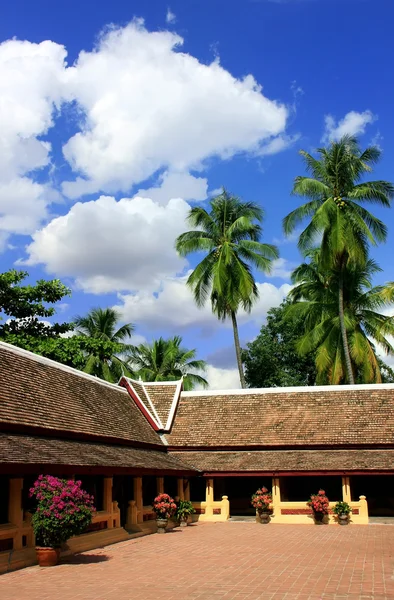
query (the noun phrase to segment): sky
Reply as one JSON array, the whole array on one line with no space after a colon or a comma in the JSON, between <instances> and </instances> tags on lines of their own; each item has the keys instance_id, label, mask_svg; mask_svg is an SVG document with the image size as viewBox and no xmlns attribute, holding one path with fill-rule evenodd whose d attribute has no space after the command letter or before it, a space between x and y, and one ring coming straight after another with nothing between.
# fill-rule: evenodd
<instances>
[{"instance_id":1,"label":"sky","mask_svg":"<svg viewBox=\"0 0 394 600\"><path fill-rule=\"evenodd\" d=\"M222 324L213 317L209 306L198 310L184 281L201 256L181 259L174 250L174 239L187 228L185 220L191 205L206 206L222 185L241 199L258 202L265 210L263 241L277 244L281 254L270 276L255 273L261 297L250 315L239 313L241 343L245 344L256 336L270 307L279 305L290 289L290 272L300 261L296 238L284 239L281 219L302 201L290 195L294 176L305 174L298 150L314 152L316 148L346 133L358 135L362 145L378 144L384 152L373 178L394 180L393 36L394 3L390 0L178 0L92 1L14 0L0 5L0 271L12 268L28 270L30 282L42 278L60 278L73 292L58 307L57 321L69 321L93 307L116 306L123 321L136 324L134 343L177 334L208 363L207 377L212 388L239 388L230 323ZM388 243L372 252L383 269L376 282L393 280L394 210L373 209L389 226Z\"/></svg>"}]
</instances>

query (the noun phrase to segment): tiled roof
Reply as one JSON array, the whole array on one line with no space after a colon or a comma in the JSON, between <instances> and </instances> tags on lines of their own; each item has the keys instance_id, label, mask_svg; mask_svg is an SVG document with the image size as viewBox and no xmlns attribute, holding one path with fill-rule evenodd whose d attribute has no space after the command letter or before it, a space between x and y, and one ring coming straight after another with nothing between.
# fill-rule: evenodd
<instances>
[{"instance_id":1,"label":"tiled roof","mask_svg":"<svg viewBox=\"0 0 394 600\"><path fill-rule=\"evenodd\" d=\"M170 456L167 452L125 446L68 440L45 437L0 433L0 463L6 464L53 465L61 465L81 467L104 467L156 470L161 472L166 471L173 471L182 472L193 471L193 467L183 464L174 456Z\"/></svg>"},{"instance_id":2,"label":"tiled roof","mask_svg":"<svg viewBox=\"0 0 394 600\"><path fill-rule=\"evenodd\" d=\"M161 440L124 389L39 356L4 343L0 342L0 430L2 423L18 426L33 426L48 430L60 430L80 435L89 435L112 438L127 441L163 446Z\"/></svg>"},{"instance_id":3,"label":"tiled roof","mask_svg":"<svg viewBox=\"0 0 394 600\"><path fill-rule=\"evenodd\" d=\"M394 467L394 450L311 450L243 451L170 451L171 455L177 458L183 463L205 472L280 472L341 471L392 471Z\"/></svg>"},{"instance_id":4,"label":"tiled roof","mask_svg":"<svg viewBox=\"0 0 394 600\"><path fill-rule=\"evenodd\" d=\"M171 433L166 436L169 446L201 447L240 446L282 446L385 444L394 444L394 386L390 384L372 386L328 386L316 388L278 388L266 390L243 390L239 393L229 392L208 393L204 392L182 392Z\"/></svg>"},{"instance_id":5,"label":"tiled roof","mask_svg":"<svg viewBox=\"0 0 394 600\"><path fill-rule=\"evenodd\" d=\"M149 417L155 428L162 431L168 431L171 427L175 413L176 407L180 397L182 380L172 382L150 382L136 381L130 378L123 377L119 383L126 388L134 399L137 399L137 404L145 415Z\"/></svg>"}]
</instances>

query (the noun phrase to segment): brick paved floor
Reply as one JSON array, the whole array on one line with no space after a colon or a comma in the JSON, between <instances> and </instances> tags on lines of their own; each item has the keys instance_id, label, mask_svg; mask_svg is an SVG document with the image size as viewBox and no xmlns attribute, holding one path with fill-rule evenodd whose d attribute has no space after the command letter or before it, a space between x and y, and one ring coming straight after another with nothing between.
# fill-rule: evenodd
<instances>
[{"instance_id":1,"label":"brick paved floor","mask_svg":"<svg viewBox=\"0 0 394 600\"><path fill-rule=\"evenodd\" d=\"M223 524L200 524L163 535L152 535L85 553L73 558L71 563L48 569L33 567L0 576L0 600L260 600L321 600L394 600L393 560L394 532L391 526L381 525L340 527L336 526L315 526L259 525L252 523L227 523Z\"/></svg>"}]
</instances>

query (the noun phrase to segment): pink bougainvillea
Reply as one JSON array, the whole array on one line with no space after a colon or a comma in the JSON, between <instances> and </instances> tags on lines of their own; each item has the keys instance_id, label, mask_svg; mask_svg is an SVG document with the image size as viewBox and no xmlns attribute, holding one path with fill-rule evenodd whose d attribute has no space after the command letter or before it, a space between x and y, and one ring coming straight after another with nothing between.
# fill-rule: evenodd
<instances>
[{"instance_id":1,"label":"pink bougainvillea","mask_svg":"<svg viewBox=\"0 0 394 600\"><path fill-rule=\"evenodd\" d=\"M258 489L255 494L253 494L251 501L252 507L256 508L257 512L265 512L271 510L272 499L272 495L264 485L263 487Z\"/></svg>"},{"instance_id":2,"label":"pink bougainvillea","mask_svg":"<svg viewBox=\"0 0 394 600\"><path fill-rule=\"evenodd\" d=\"M46 547L58 547L69 538L83 532L90 525L94 511L94 498L81 488L81 481L67 480L51 476L40 475L29 492L31 497L35 497L37 501L37 506L32 518L32 522L37 544Z\"/></svg>"},{"instance_id":3,"label":"pink bougainvillea","mask_svg":"<svg viewBox=\"0 0 394 600\"><path fill-rule=\"evenodd\" d=\"M311 495L310 499L307 503L314 513L318 513L327 514L329 513L329 500L324 490L320 489L317 494Z\"/></svg>"},{"instance_id":4,"label":"pink bougainvillea","mask_svg":"<svg viewBox=\"0 0 394 600\"><path fill-rule=\"evenodd\" d=\"M177 506L173 499L168 494L162 493L155 498L153 502L153 509L156 514L158 518L167 519L176 513Z\"/></svg>"}]
</instances>

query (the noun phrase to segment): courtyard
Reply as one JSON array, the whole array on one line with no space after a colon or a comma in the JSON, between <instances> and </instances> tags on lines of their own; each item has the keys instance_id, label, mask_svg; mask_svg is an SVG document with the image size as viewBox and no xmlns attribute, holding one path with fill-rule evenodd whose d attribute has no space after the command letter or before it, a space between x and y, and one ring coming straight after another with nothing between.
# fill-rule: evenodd
<instances>
[{"instance_id":1,"label":"courtyard","mask_svg":"<svg viewBox=\"0 0 394 600\"><path fill-rule=\"evenodd\" d=\"M196 523L186 529L176 529L165 535L151 535L77 555L57 567L44 569L32 567L0 576L1 600L130 600L274 600L368 600L392 600L394 596L394 528L390 525L349 526L259 525L251 522Z\"/></svg>"}]
</instances>

